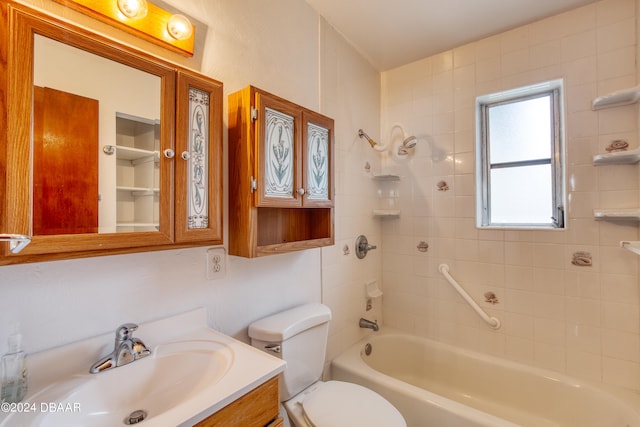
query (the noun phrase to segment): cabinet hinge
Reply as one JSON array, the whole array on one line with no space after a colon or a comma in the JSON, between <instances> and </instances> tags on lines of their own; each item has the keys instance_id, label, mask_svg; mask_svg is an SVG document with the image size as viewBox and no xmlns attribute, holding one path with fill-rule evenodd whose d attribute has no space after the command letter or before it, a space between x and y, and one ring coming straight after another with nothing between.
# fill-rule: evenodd
<instances>
[{"instance_id":1,"label":"cabinet hinge","mask_svg":"<svg viewBox=\"0 0 640 427\"><path fill-rule=\"evenodd\" d=\"M250 178L250 189L252 193L257 190L257 181L252 175Z\"/></svg>"},{"instance_id":2,"label":"cabinet hinge","mask_svg":"<svg viewBox=\"0 0 640 427\"><path fill-rule=\"evenodd\" d=\"M258 118L258 111L255 107L251 107L251 121L256 121Z\"/></svg>"}]
</instances>

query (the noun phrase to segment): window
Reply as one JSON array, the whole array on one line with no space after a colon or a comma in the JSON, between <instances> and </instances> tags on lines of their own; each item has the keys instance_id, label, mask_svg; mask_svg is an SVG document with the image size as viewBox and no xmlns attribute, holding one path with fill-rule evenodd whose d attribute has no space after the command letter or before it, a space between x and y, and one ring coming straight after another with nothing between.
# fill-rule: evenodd
<instances>
[{"instance_id":1,"label":"window","mask_svg":"<svg viewBox=\"0 0 640 427\"><path fill-rule=\"evenodd\" d=\"M478 227L527 228L531 227L550 228L564 228L564 178L562 148L561 80L531 86L477 98L478 126L478 165L477 169Z\"/></svg>"}]
</instances>

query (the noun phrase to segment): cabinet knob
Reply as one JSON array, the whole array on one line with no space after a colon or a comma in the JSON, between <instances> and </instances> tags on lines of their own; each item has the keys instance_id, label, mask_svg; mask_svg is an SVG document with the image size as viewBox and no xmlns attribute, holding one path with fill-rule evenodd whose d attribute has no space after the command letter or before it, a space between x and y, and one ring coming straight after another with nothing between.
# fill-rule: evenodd
<instances>
[{"instance_id":1,"label":"cabinet knob","mask_svg":"<svg viewBox=\"0 0 640 427\"><path fill-rule=\"evenodd\" d=\"M297 191L298 195L303 196L305 193L305 189L303 188L299 188Z\"/></svg>"},{"instance_id":2,"label":"cabinet knob","mask_svg":"<svg viewBox=\"0 0 640 427\"><path fill-rule=\"evenodd\" d=\"M187 151L183 151L181 155L181 158L184 160L189 160L191 158L191 154Z\"/></svg>"},{"instance_id":3,"label":"cabinet knob","mask_svg":"<svg viewBox=\"0 0 640 427\"><path fill-rule=\"evenodd\" d=\"M170 159L174 157L175 155L175 153L173 149L168 148L163 151L163 152L166 158Z\"/></svg>"}]
</instances>

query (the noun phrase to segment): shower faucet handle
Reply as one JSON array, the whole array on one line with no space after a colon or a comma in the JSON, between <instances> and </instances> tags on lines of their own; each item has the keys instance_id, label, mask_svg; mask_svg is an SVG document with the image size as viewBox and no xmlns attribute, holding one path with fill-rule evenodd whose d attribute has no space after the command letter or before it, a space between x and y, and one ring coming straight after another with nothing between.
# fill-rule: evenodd
<instances>
[{"instance_id":1,"label":"shower faucet handle","mask_svg":"<svg viewBox=\"0 0 640 427\"><path fill-rule=\"evenodd\" d=\"M355 248L356 252L357 259L363 259L367 254L369 250L377 249L377 246L369 244L368 240L365 235L360 235L356 240Z\"/></svg>"}]
</instances>

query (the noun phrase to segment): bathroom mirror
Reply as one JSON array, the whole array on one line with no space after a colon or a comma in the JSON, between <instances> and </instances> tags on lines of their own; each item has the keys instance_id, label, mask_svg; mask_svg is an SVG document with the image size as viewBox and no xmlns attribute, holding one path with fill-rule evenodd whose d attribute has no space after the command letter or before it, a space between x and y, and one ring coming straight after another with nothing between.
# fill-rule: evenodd
<instances>
[{"instance_id":1,"label":"bathroom mirror","mask_svg":"<svg viewBox=\"0 0 640 427\"><path fill-rule=\"evenodd\" d=\"M159 223L160 178L161 77L35 33L34 37L33 110L33 235L158 231Z\"/></svg>"},{"instance_id":2,"label":"bathroom mirror","mask_svg":"<svg viewBox=\"0 0 640 427\"><path fill-rule=\"evenodd\" d=\"M163 61L15 3L0 5L3 22L0 73L7 94L0 96L0 108L6 101L6 116L0 119L0 127L6 123L6 152L0 151L0 173L6 167L0 182L0 192L4 189L5 207L0 219L0 231L31 235L33 239L20 255L75 253L73 257L91 255L91 251L119 250L130 252L135 248L173 244L172 194L176 96L176 69Z\"/></svg>"}]
</instances>

